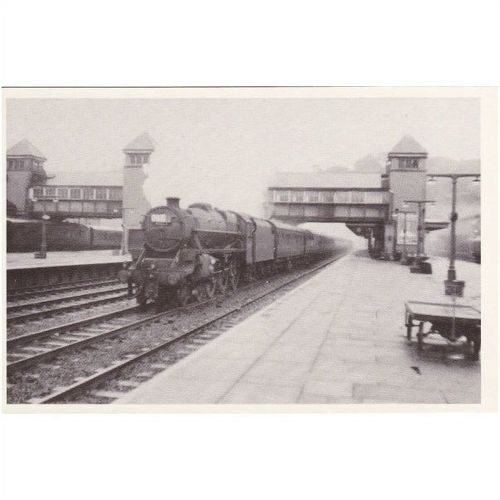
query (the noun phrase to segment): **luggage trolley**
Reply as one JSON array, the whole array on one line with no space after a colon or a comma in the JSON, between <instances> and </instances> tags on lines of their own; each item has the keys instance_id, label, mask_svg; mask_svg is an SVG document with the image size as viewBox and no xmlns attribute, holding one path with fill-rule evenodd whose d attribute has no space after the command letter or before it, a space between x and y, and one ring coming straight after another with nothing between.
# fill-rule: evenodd
<instances>
[{"instance_id":1,"label":"luggage trolley","mask_svg":"<svg viewBox=\"0 0 500 500\"><path fill-rule=\"evenodd\" d=\"M419 349L423 349L423 340L427 335L436 333L450 341L453 342L463 336L466 337L469 349L472 348L474 359L478 359L481 346L481 314L479 310L469 305L459 305L455 303L437 303L414 301L407 301L405 304L405 325L407 329L407 339L411 341L413 328L417 327L417 340ZM424 323L431 323L431 328L426 332L424 332Z\"/></svg>"}]
</instances>

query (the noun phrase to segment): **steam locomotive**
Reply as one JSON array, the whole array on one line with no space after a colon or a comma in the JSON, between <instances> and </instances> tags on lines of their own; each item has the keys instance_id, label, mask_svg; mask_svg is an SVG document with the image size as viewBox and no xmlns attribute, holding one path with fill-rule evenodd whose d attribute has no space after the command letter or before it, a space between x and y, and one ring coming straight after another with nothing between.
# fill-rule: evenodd
<instances>
[{"instance_id":1,"label":"steam locomotive","mask_svg":"<svg viewBox=\"0 0 500 500\"><path fill-rule=\"evenodd\" d=\"M334 240L300 228L231 211L219 210L206 203L195 203L184 209L180 208L179 198L167 198L167 205L153 208L145 215L142 224L144 247L137 260L127 269L120 272L120 280L128 283L130 293L134 289L137 302L143 307L150 303L161 305L168 302L183 306L192 300L202 301L212 297L216 294L237 289L241 279L266 276L280 270L291 269L294 265L312 261L334 251Z\"/></svg>"}]
</instances>

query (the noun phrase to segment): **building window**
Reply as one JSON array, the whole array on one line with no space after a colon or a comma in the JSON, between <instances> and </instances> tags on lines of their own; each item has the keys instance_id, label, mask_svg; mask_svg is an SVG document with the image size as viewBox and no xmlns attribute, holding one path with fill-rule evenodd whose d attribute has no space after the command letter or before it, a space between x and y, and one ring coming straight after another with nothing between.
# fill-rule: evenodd
<instances>
[{"instance_id":1,"label":"building window","mask_svg":"<svg viewBox=\"0 0 500 500\"><path fill-rule=\"evenodd\" d=\"M318 203L319 201L319 192L317 191L312 191L308 192L308 202L313 203Z\"/></svg>"},{"instance_id":2,"label":"building window","mask_svg":"<svg viewBox=\"0 0 500 500\"><path fill-rule=\"evenodd\" d=\"M83 191L83 198L86 200L93 199L93 189L91 188L84 188Z\"/></svg>"},{"instance_id":3,"label":"building window","mask_svg":"<svg viewBox=\"0 0 500 500\"><path fill-rule=\"evenodd\" d=\"M400 158L399 161L399 168L402 169L418 169L419 164L419 160L416 158Z\"/></svg>"},{"instance_id":4,"label":"building window","mask_svg":"<svg viewBox=\"0 0 500 500\"><path fill-rule=\"evenodd\" d=\"M80 199L81 195L80 193L80 189L78 188L71 188L70 191L70 198L73 199Z\"/></svg>"},{"instance_id":5,"label":"building window","mask_svg":"<svg viewBox=\"0 0 500 500\"><path fill-rule=\"evenodd\" d=\"M347 191L336 191L335 194L334 199L335 197L335 203L348 203L349 201L349 192Z\"/></svg>"},{"instance_id":6,"label":"building window","mask_svg":"<svg viewBox=\"0 0 500 500\"><path fill-rule=\"evenodd\" d=\"M44 193L45 197L55 197L56 189L52 187L47 187L44 189Z\"/></svg>"},{"instance_id":7,"label":"building window","mask_svg":"<svg viewBox=\"0 0 500 500\"><path fill-rule=\"evenodd\" d=\"M333 191L331 192L323 192L322 194L322 198L324 203L333 203L334 201L334 193Z\"/></svg>"},{"instance_id":8,"label":"building window","mask_svg":"<svg viewBox=\"0 0 500 500\"><path fill-rule=\"evenodd\" d=\"M95 192L95 196L97 200L105 200L106 198L106 189L104 188L96 188Z\"/></svg>"},{"instance_id":9,"label":"building window","mask_svg":"<svg viewBox=\"0 0 500 500\"><path fill-rule=\"evenodd\" d=\"M109 191L109 198L112 200L121 200L121 188L110 188Z\"/></svg>"},{"instance_id":10,"label":"building window","mask_svg":"<svg viewBox=\"0 0 500 500\"><path fill-rule=\"evenodd\" d=\"M292 191L291 194L291 201L297 203L302 203L304 199L304 193L301 191Z\"/></svg>"},{"instance_id":11,"label":"building window","mask_svg":"<svg viewBox=\"0 0 500 500\"><path fill-rule=\"evenodd\" d=\"M68 197L68 189L66 188L58 188L57 191L57 195L59 199L67 199Z\"/></svg>"},{"instance_id":12,"label":"building window","mask_svg":"<svg viewBox=\"0 0 500 500\"><path fill-rule=\"evenodd\" d=\"M351 202L354 203L364 203L365 195L365 193L360 191L353 191L351 197Z\"/></svg>"},{"instance_id":13,"label":"building window","mask_svg":"<svg viewBox=\"0 0 500 500\"><path fill-rule=\"evenodd\" d=\"M278 201L281 202L288 202L289 200L289 192L287 191L279 191L278 194Z\"/></svg>"},{"instance_id":14,"label":"building window","mask_svg":"<svg viewBox=\"0 0 500 500\"><path fill-rule=\"evenodd\" d=\"M107 210L107 203L105 202L97 202L96 205L96 212L102 214L106 214Z\"/></svg>"}]
</instances>

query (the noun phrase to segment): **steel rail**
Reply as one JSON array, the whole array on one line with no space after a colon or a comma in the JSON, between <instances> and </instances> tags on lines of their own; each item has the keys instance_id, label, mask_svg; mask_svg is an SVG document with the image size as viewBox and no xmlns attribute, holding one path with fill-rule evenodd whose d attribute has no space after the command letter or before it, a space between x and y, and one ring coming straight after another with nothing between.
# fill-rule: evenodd
<instances>
[{"instance_id":1,"label":"steel rail","mask_svg":"<svg viewBox=\"0 0 500 500\"><path fill-rule=\"evenodd\" d=\"M7 300L9 301L14 300L20 297L31 296L36 296L48 292L50 293L55 292L79 289L83 289L91 287L109 285L119 283L119 280L115 278L103 280L103 278L96 278L89 280L82 280L73 282L67 281L56 283L52 285L45 285L20 289L16 290L7 291Z\"/></svg>"},{"instance_id":2,"label":"steel rail","mask_svg":"<svg viewBox=\"0 0 500 500\"><path fill-rule=\"evenodd\" d=\"M110 366L73 384L43 398L37 399L36 403L41 404L54 403L66 398L70 397L96 384L101 382L110 376L129 366L166 348L179 341L195 334L208 328L212 325L245 308L280 290L329 265L345 256L349 252L345 251L339 255L307 271L251 300L194 328L169 339L152 348L137 355L130 357L123 361L119 361L115 362ZM142 324L153 321L168 313L161 313L154 318L150 318L143 320ZM131 328L131 326L125 326L121 329L124 331Z\"/></svg>"},{"instance_id":3,"label":"steel rail","mask_svg":"<svg viewBox=\"0 0 500 500\"><path fill-rule=\"evenodd\" d=\"M127 294L122 294L118 295L114 295L110 297L101 298L83 302L84 303L70 304L54 308L26 313L7 317L7 324L8 326L14 323L37 319L56 314L67 312L71 310L87 308L93 306L102 305L107 303L121 300L127 298Z\"/></svg>"},{"instance_id":4,"label":"steel rail","mask_svg":"<svg viewBox=\"0 0 500 500\"><path fill-rule=\"evenodd\" d=\"M128 290L126 286L116 284L113 288L99 289L84 292L72 295L65 295L37 301L25 302L17 304L7 305L7 313L15 312L24 309L36 306L43 306L52 304L56 304L61 302L102 295L109 293Z\"/></svg>"}]
</instances>

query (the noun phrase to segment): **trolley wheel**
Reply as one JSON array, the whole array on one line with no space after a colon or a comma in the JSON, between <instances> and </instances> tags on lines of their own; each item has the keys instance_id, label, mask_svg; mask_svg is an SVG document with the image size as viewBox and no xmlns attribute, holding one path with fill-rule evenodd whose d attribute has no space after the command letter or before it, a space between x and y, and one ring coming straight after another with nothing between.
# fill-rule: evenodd
<instances>
[{"instance_id":1,"label":"trolley wheel","mask_svg":"<svg viewBox=\"0 0 500 500\"><path fill-rule=\"evenodd\" d=\"M420 321L417 336L417 344L418 350L422 350L423 348L423 342L424 336L423 329L424 323Z\"/></svg>"},{"instance_id":2,"label":"trolley wheel","mask_svg":"<svg viewBox=\"0 0 500 500\"><path fill-rule=\"evenodd\" d=\"M407 334L406 334L408 342L409 341L411 341L412 337L412 332L413 320L411 316L410 315L407 319L407 324L406 322L407 330Z\"/></svg>"}]
</instances>

